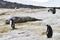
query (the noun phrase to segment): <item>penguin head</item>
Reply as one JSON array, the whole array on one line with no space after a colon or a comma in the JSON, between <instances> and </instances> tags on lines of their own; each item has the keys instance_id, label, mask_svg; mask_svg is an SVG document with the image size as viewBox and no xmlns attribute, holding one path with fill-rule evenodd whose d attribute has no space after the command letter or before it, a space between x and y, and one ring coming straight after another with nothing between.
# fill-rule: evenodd
<instances>
[{"instance_id":1,"label":"penguin head","mask_svg":"<svg viewBox=\"0 0 60 40\"><path fill-rule=\"evenodd\" d=\"M13 19L9 19L12 21L13 21Z\"/></svg>"},{"instance_id":2,"label":"penguin head","mask_svg":"<svg viewBox=\"0 0 60 40\"><path fill-rule=\"evenodd\" d=\"M53 9L55 9L54 7Z\"/></svg>"},{"instance_id":3,"label":"penguin head","mask_svg":"<svg viewBox=\"0 0 60 40\"><path fill-rule=\"evenodd\" d=\"M51 26L49 25L45 25L48 27L46 28L51 28Z\"/></svg>"},{"instance_id":4,"label":"penguin head","mask_svg":"<svg viewBox=\"0 0 60 40\"><path fill-rule=\"evenodd\" d=\"M47 24L46 26L51 26Z\"/></svg>"}]
</instances>

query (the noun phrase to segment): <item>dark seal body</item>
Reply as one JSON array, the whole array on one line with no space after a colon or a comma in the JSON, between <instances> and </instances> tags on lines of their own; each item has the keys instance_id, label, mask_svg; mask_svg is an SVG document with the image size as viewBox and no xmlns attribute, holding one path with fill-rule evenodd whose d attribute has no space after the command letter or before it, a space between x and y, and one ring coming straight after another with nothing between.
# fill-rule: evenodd
<instances>
[{"instance_id":1,"label":"dark seal body","mask_svg":"<svg viewBox=\"0 0 60 40\"><path fill-rule=\"evenodd\" d=\"M13 28L11 29L15 29L15 24L13 19L10 19L10 26Z\"/></svg>"},{"instance_id":2,"label":"dark seal body","mask_svg":"<svg viewBox=\"0 0 60 40\"><path fill-rule=\"evenodd\" d=\"M50 25L47 25L47 38L52 38L53 32L53 31Z\"/></svg>"}]
</instances>

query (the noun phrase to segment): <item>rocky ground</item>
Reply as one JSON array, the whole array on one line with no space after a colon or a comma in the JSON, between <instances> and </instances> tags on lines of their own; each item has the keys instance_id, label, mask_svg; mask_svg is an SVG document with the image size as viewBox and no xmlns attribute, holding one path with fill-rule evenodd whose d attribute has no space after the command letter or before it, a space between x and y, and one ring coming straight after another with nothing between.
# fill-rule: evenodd
<instances>
[{"instance_id":1,"label":"rocky ground","mask_svg":"<svg viewBox=\"0 0 60 40\"><path fill-rule=\"evenodd\" d=\"M58 8L56 14L51 14L53 13L46 11L49 9L30 9L26 8L28 9L23 8L19 9L0 9L0 40L60 40L60 11ZM5 20L6 18L10 18L12 16L28 16L33 17L44 20L42 21L37 21L33 22L32 20L32 22L20 23L16 23L15 25L16 29L14 30L12 30L9 24L7 24L9 25L5 24ZM51 38L47 38L46 35L46 26L47 24L51 25L53 30L53 37Z\"/></svg>"}]
</instances>

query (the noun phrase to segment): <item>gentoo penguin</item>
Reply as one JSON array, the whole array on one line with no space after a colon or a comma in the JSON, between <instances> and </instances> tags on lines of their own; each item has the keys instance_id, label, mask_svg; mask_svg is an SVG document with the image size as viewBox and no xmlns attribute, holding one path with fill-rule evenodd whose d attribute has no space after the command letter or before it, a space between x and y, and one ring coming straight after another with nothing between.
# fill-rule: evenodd
<instances>
[{"instance_id":1,"label":"gentoo penguin","mask_svg":"<svg viewBox=\"0 0 60 40\"><path fill-rule=\"evenodd\" d=\"M56 8L52 8L47 11L50 12L51 10L52 14L55 14L56 12Z\"/></svg>"},{"instance_id":2,"label":"gentoo penguin","mask_svg":"<svg viewBox=\"0 0 60 40\"><path fill-rule=\"evenodd\" d=\"M55 14L56 13L56 9L54 7L52 13Z\"/></svg>"},{"instance_id":3,"label":"gentoo penguin","mask_svg":"<svg viewBox=\"0 0 60 40\"><path fill-rule=\"evenodd\" d=\"M10 27L12 27L12 29L15 29L15 24L13 19L10 19Z\"/></svg>"},{"instance_id":4,"label":"gentoo penguin","mask_svg":"<svg viewBox=\"0 0 60 40\"><path fill-rule=\"evenodd\" d=\"M46 32L47 34L47 38L52 38L53 32L53 31L50 25L46 25L47 27L47 31Z\"/></svg>"}]
</instances>

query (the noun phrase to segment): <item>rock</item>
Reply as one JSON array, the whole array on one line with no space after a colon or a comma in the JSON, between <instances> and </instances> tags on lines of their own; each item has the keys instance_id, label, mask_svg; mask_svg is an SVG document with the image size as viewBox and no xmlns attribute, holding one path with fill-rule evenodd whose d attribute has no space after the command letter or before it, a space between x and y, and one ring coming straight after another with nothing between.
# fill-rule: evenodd
<instances>
[{"instance_id":1,"label":"rock","mask_svg":"<svg viewBox=\"0 0 60 40\"><path fill-rule=\"evenodd\" d=\"M42 21L42 19L38 19L27 16L28 17L20 17L14 16L16 17L12 17L10 18L5 20L5 23L8 24L9 24L9 20L12 19L13 19L15 23L21 23L31 21Z\"/></svg>"}]
</instances>

